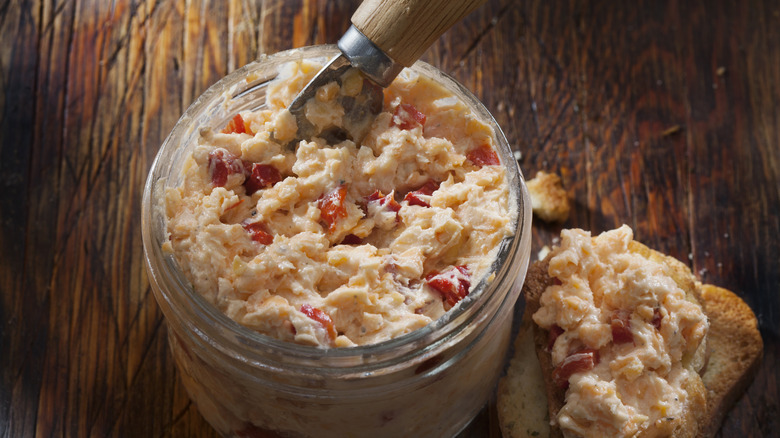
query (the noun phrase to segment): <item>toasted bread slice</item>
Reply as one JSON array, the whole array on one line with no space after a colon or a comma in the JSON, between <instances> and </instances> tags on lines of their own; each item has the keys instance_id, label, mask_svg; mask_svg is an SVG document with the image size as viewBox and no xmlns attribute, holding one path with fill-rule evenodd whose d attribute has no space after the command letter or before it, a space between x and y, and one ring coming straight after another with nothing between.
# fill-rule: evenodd
<instances>
[{"instance_id":1,"label":"toasted bread slice","mask_svg":"<svg viewBox=\"0 0 780 438\"><path fill-rule=\"evenodd\" d=\"M514 343L514 354L511 360L506 374L499 383L497 397L498 401L497 406L499 420L504 438L550 437L549 417L547 403L547 389L541 367L535 353L533 322L527 312Z\"/></svg>"},{"instance_id":2,"label":"toasted bread slice","mask_svg":"<svg viewBox=\"0 0 780 438\"><path fill-rule=\"evenodd\" d=\"M755 315L747 304L739 296L726 289L706 284L700 286L703 308L710 321L709 336L709 360L706 368L702 375L702 379L707 390L707 406L704 425L700 432L700 437L711 437L716 434L726 414L749 386L757 371L763 351L763 344Z\"/></svg>"},{"instance_id":3,"label":"toasted bread slice","mask_svg":"<svg viewBox=\"0 0 780 438\"><path fill-rule=\"evenodd\" d=\"M755 316L748 306L736 295L725 289L698 283L685 265L675 259L656 252L636 242L631 242L630 250L645 257L663 263L666 272L681 288L700 301L710 323L707 348L700 347L693 356L687 359L690 368L703 372L701 381L686 383L688 392L692 394L692 405L686 414L672 424L666 424L663 430L650 431L667 436L709 437L716 433L726 413L752 380L760 359L763 347ZM498 391L498 416L504 438L537 437L562 437L561 429L550 425L550 418L554 418L563 404L565 393L552 382L552 365L550 355L546 350L548 334L531 320L531 315L539 309L539 299L546 288L554 283L547 273L549 258L530 267L523 290L526 300L526 306L523 324L515 344L514 354L504 378L500 381ZM545 391L539 391L539 375L544 382ZM534 358L538 358L538 367L534 366ZM707 360L706 369L701 369Z\"/></svg>"},{"instance_id":4,"label":"toasted bread slice","mask_svg":"<svg viewBox=\"0 0 780 438\"><path fill-rule=\"evenodd\" d=\"M526 306L524 314L524 321L530 325L533 336L533 349L525 353L537 359L542 373L546 391L545 399L547 403L548 419L556 417L563 404L565 392L553 382L552 373L553 367L551 355L545 349L549 338L548 333L533 322L531 316L539 309L541 296L547 287L554 284L553 278L548 275L547 271L550 255L543 261L535 263L529 268L523 288L523 292L526 302ZM550 427L550 438L562 437L561 430L556 427Z\"/></svg>"},{"instance_id":5,"label":"toasted bread slice","mask_svg":"<svg viewBox=\"0 0 780 438\"><path fill-rule=\"evenodd\" d=\"M681 385L689 395L688 405L683 414L662 422L657 423L644 432L642 436L660 436L693 437L703 416L706 400L706 391L700 379L686 379ZM695 278L684 264L673 258L652 250L636 241L630 241L629 251L660 264L663 268L664 274L673 279L677 286L684 291L688 300L698 302L698 292ZM533 323L536 354L541 365L547 389L548 412L551 418L555 418L564 404L565 390L554 383L552 373L554 368L551 357L548 351L549 333ZM538 310L541 296L549 285L553 285L553 279L547 275L550 255L545 260L536 264L530 271L524 286L528 318ZM706 361L706 338L694 354L683 358L683 366L698 372L703 368ZM552 427L550 437L562 436L558 427Z\"/></svg>"}]
</instances>

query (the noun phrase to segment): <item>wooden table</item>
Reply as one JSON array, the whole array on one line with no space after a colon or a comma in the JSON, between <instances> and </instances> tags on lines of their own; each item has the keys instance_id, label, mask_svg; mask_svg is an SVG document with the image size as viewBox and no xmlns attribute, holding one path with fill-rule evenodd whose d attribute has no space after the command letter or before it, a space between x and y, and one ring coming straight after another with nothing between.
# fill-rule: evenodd
<instances>
[{"instance_id":1,"label":"wooden table","mask_svg":"<svg viewBox=\"0 0 780 438\"><path fill-rule=\"evenodd\" d=\"M165 326L144 272L140 227L140 200L144 179L160 144L185 108L214 81L262 54L305 45L336 42L358 1L290 0L242 0L72 1L30 0L0 2L0 423L0 437L53 436L203 437L214 435L182 389L167 346ZM756 311L767 350L755 381L725 421L721 436L777 436L780 430L778 373L780 322L780 7L775 1L727 1L491 0L442 37L423 58L454 76L484 101L504 129L511 144L523 153L521 167L528 176L541 169L560 173L575 208L564 227L580 227L598 232L626 223L633 227L637 238L688 263L701 280L736 290ZM465 436L499 436L489 407L475 421ZM536 225L533 254L559 232L562 225Z\"/></svg>"}]
</instances>

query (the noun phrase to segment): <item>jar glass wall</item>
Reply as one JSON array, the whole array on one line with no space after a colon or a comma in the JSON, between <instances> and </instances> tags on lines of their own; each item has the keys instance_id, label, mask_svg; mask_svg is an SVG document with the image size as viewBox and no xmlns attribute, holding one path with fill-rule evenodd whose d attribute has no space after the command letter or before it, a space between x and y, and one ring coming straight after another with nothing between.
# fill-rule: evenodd
<instances>
[{"instance_id":1,"label":"jar glass wall","mask_svg":"<svg viewBox=\"0 0 780 438\"><path fill-rule=\"evenodd\" d=\"M465 103L476 116L494 129L495 144L509 184L509 204L517 213L513 236L503 239L491 271L460 304L429 325L389 341L357 347L324 349L280 341L260 334L233 322L192 289L173 255L163 249L166 238L166 215L163 203L165 189L180 185L183 164L196 145L201 127L221 128L239 111L262 109L267 83L275 78L282 64L301 59L326 61L337 53L335 46L318 46L284 52L261 59L234 72L211 87L182 116L160 150L147 179L143 202L143 235L147 269L152 288L168 324L170 346L185 387L207 421L224 436L348 437L353 436L452 436L465 427L487 401L502 370L509 341L513 310L529 261L531 228L530 203L524 181L505 137L485 107L461 85L429 65L418 61L411 70L433 79Z\"/></svg>"}]
</instances>

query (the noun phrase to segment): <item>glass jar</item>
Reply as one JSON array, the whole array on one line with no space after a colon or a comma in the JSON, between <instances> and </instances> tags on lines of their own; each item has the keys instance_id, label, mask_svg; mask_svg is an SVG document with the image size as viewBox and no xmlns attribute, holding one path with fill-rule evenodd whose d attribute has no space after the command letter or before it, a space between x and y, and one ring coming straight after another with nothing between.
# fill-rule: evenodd
<instances>
[{"instance_id":1,"label":"glass jar","mask_svg":"<svg viewBox=\"0 0 780 438\"><path fill-rule=\"evenodd\" d=\"M206 420L223 436L256 437L352 437L453 436L463 429L487 402L503 369L509 342L514 304L518 296L529 261L531 229L531 203L521 174L505 137L493 118L480 102L457 82L426 63L418 62L411 68L419 74L433 79L457 96L483 121L493 127L500 160L506 168L511 207L517 211L513 236L503 240L491 271L460 304L429 325L395 339L366 346L324 349L284 342L259 334L234 322L194 291L171 253L163 249L167 232L163 201L165 189L181 184L181 165L197 143L200 127L221 128L238 111L262 109L267 84L276 77L281 64L305 58L325 62L337 53L336 46L317 46L287 51L263 58L239 69L212 86L188 108L162 146L149 173L144 192L142 230L147 269L152 289L167 321L170 347L186 390Z\"/></svg>"}]
</instances>

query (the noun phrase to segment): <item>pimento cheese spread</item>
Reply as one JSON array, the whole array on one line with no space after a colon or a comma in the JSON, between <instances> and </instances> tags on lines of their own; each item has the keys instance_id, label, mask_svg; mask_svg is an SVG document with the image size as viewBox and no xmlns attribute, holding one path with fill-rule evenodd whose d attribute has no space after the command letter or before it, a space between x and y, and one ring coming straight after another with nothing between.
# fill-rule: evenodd
<instances>
[{"instance_id":1,"label":"pimento cheese spread","mask_svg":"<svg viewBox=\"0 0 780 438\"><path fill-rule=\"evenodd\" d=\"M533 316L534 322L551 333L551 355L554 368L553 377L563 387L568 387L564 405L553 420L566 436L600 437L615 436L633 436L663 421L679 417L690 403L684 382L688 379L699 379L697 372L683 365L683 358L692 356L703 340L708 328L708 321L699 304L686 297L686 293L665 273L662 264L628 250L634 234L626 225L593 238L583 230L563 230L561 245L552 251L548 274L558 280L541 295L539 310Z\"/></svg>"},{"instance_id":2,"label":"pimento cheese spread","mask_svg":"<svg viewBox=\"0 0 780 438\"><path fill-rule=\"evenodd\" d=\"M509 203L506 175L494 148L494 131L470 112L466 105L431 80L406 70L385 92L384 107L359 145L348 139L331 145L323 138L304 139L292 150L284 145L296 138L296 121L285 108L321 66L305 61L285 65L278 79L267 88L266 109L240 113L221 131L203 127L198 145L183 167L182 185L166 190L165 201L169 239L164 247L172 251L195 290L240 324L275 338L307 345L344 347L382 342L425 326L461 301L489 271L501 240L512 234L516 213ZM307 118L320 128L341 127L345 111L338 97L359 91L353 80L327 84L306 105Z\"/></svg>"}]
</instances>

